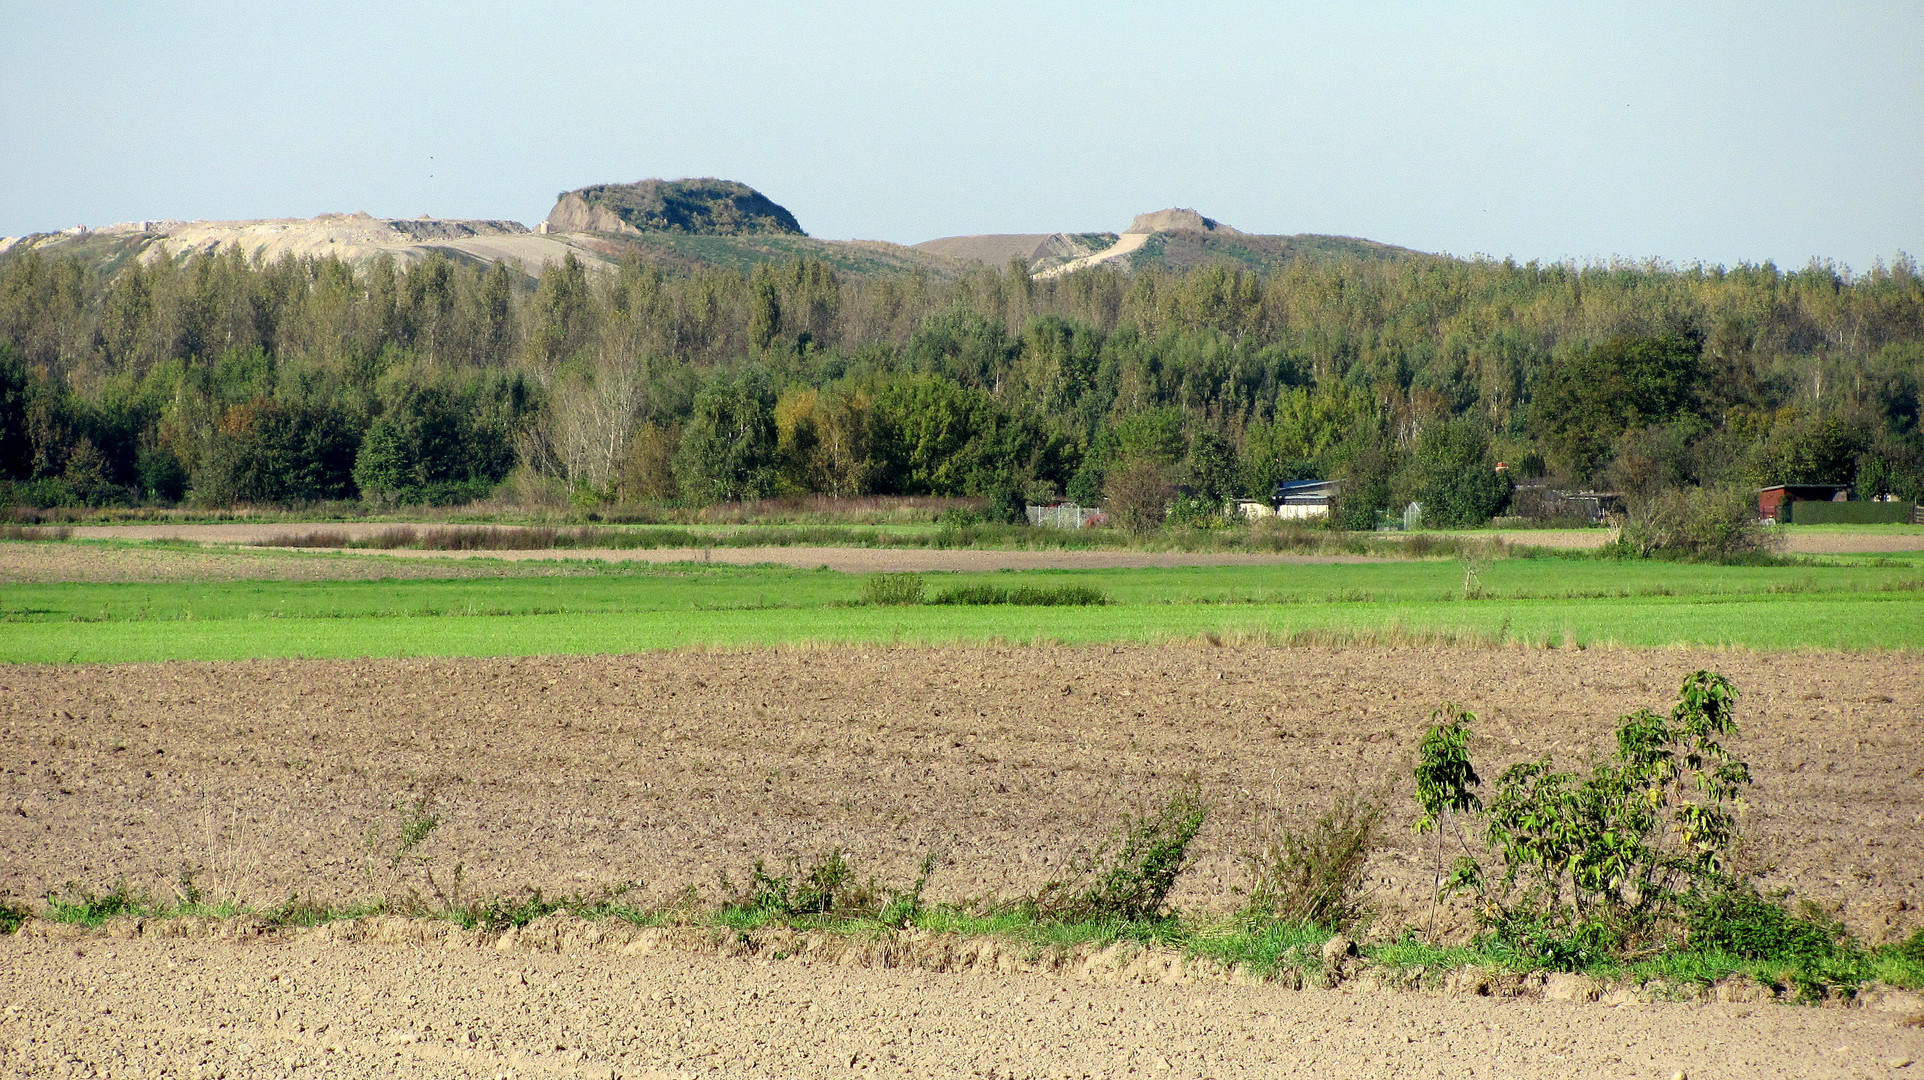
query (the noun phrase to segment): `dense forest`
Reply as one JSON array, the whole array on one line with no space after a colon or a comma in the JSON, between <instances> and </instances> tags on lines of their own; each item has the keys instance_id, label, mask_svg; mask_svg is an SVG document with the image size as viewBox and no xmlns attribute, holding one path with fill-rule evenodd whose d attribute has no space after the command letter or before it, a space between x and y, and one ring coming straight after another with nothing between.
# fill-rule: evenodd
<instances>
[{"instance_id":1,"label":"dense forest","mask_svg":"<svg viewBox=\"0 0 1924 1080\"><path fill-rule=\"evenodd\" d=\"M1097 269L1043 282L1012 265L945 282L912 275L841 277L818 261L672 274L637 260L598 275L569 260L530 280L518 268L430 258L405 267L308 259L254 263L235 252L128 266L109 276L78 261L19 256L0 263L0 505L446 504L470 500L697 505L790 493L979 495L1003 509L1058 496L1093 503L1120 485L1166 490L1180 512L1203 514L1289 478L1342 478L1340 521L1368 527L1384 509L1422 500L1434 523L1477 523L1506 510L1513 476L1622 491L1633 501L1676 486L1817 482L1852 484L1859 498L1924 495L1918 397L1924 376L1924 284L1908 256L1856 276L1827 267L1522 264L1484 259L1303 259L1265 277L1222 267L1126 274Z\"/></svg>"}]
</instances>

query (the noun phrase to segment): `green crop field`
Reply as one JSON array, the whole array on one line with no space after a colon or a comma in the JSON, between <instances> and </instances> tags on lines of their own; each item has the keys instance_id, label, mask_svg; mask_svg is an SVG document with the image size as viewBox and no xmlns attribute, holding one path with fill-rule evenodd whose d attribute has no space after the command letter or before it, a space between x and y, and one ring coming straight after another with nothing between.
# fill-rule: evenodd
<instances>
[{"instance_id":1,"label":"green crop field","mask_svg":"<svg viewBox=\"0 0 1924 1080\"><path fill-rule=\"evenodd\" d=\"M39 663L374 656L614 653L664 648L822 642L1138 641L1209 634L1299 640L1461 640L1552 645L1662 646L1682 643L1759 648L1924 649L1924 572L1916 555L1842 558L1779 566L1711 566L1566 557L1501 559L1482 566L1471 580L1462 561L1398 561L1121 570L1036 571L924 575L930 596L965 585L1094 588L1111 600L1104 606L1056 607L934 605L883 607L862 604L864 576L832 572L690 563L641 568L602 564L583 576L337 581L10 584L0 594L0 661Z\"/></svg>"}]
</instances>

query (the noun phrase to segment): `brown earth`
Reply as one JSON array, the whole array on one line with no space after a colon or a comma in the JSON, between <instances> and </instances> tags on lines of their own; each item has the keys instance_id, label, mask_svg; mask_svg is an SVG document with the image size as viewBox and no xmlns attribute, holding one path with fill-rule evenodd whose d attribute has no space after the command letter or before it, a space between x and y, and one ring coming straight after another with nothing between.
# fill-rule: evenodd
<instances>
[{"instance_id":1,"label":"brown earth","mask_svg":"<svg viewBox=\"0 0 1924 1080\"><path fill-rule=\"evenodd\" d=\"M390 944L377 926L360 941L328 931L237 939L0 938L0 1076L371 1077L996 1077L1379 1077L1660 1078L1904 1077L1924 1055L1916 995L1898 995L1851 1011L1741 1002L1604 1004L1350 989L1322 990L1179 980L1149 983L987 971L962 973L647 949L614 953L461 947L459 941Z\"/></svg>"},{"instance_id":2,"label":"brown earth","mask_svg":"<svg viewBox=\"0 0 1924 1080\"><path fill-rule=\"evenodd\" d=\"M1027 893L1101 839L1116 820L1193 771L1216 808L1176 902L1207 911L1234 907L1248 852L1275 821L1298 819L1339 792L1380 787L1392 792L1397 821L1372 869L1385 932L1428 903L1432 853L1407 833L1411 750L1431 708L1453 698L1477 712L1484 775L1520 756L1554 753L1569 765L1607 746L1614 717L1640 707L1666 707L1683 673L1706 666L1728 673L1746 693L1738 748L1757 776L1744 826L1766 881L1833 908L1867 940L1883 941L1924 924L1924 753L1916 729L1924 672L1910 655L1594 650L1304 649L1124 646L1092 648L799 649L566 658L314 661L0 667L0 894L36 898L71 881L102 890L121 879L163 896L187 868L205 893L267 904L296 893L328 902L362 899L396 886L378 857L410 801L431 793L445 822L424 851L444 871L461 862L470 893L571 892L636 880L638 901L654 902L771 864L842 845L860 871L904 881L927 852L947 855L932 894L944 898Z\"/></svg>"},{"instance_id":3,"label":"brown earth","mask_svg":"<svg viewBox=\"0 0 1924 1080\"><path fill-rule=\"evenodd\" d=\"M453 561L374 557L362 550L348 556L320 551L143 548L43 542L0 542L0 584L71 582L173 582L263 580L362 580L574 575L601 573L604 567L565 560L565 552L548 552L545 561L466 560Z\"/></svg>"},{"instance_id":4,"label":"brown earth","mask_svg":"<svg viewBox=\"0 0 1924 1080\"><path fill-rule=\"evenodd\" d=\"M73 526L71 534L80 539L142 540L173 539L215 544L250 544L313 531L339 532L360 540L401 526L423 530L451 527L445 524L365 523L315 524L240 523ZM1006 551L988 550L946 553L1015 559L1010 568L1023 568L1022 556L1048 556L1072 561L1062 564L1100 566L1225 565L1240 561L1287 561L1300 556L1252 553L1170 552L1114 549L1074 551ZM1887 532L1814 533L1792 532L1783 550L1791 554L1831 554L1924 551L1924 533L1900 527ZM1564 549L1595 549L1615 538L1615 531L1603 529L1502 530L1479 536L1509 544ZM821 560L809 561L812 552L852 550L835 548L784 547L780 548L712 549L715 558L722 558L724 552L788 552L780 561L809 566L821 565ZM875 558L910 558L938 554L927 549L851 549L872 552ZM600 555L661 561L662 552L624 550ZM688 558L687 549L679 549L671 556L676 560ZM1141 560L1127 564L1099 561L1117 558ZM728 561L742 561L739 555L728 555ZM1436 534L1452 538L1464 534Z\"/></svg>"},{"instance_id":5,"label":"brown earth","mask_svg":"<svg viewBox=\"0 0 1924 1080\"><path fill-rule=\"evenodd\" d=\"M553 895L636 879L635 902L666 901L691 885L714 899L716 876L841 844L859 870L902 881L925 852L947 853L931 896L1016 895L1050 878L1124 814L1192 771L1215 808L1177 902L1196 910L1226 910L1245 879L1238 853L1342 791L1382 785L1397 814L1372 871L1381 934L1426 912L1430 851L1407 834L1410 749L1432 706L1450 696L1480 713L1476 756L1486 775L1524 753L1555 752L1566 764L1604 747L1615 714L1666 702L1683 673L1708 665L1746 689L1737 748L1758 777L1744 825L1766 880L1838 912L1868 940L1887 940L1924 923L1924 755L1915 734L1924 673L1910 656L1686 651L1209 648L1171 647L761 650L576 658L0 667L0 895L33 899L72 881L100 891L117 881L170 897L185 869L205 895L270 904L293 894L338 902L427 887L424 871L390 862L405 806L428 793L444 823L421 848L440 875L463 863L469 897L539 887ZM1169 975L1157 984L1071 971L1024 975L1019 957L943 970L669 949L582 950L520 934L498 946L454 931L251 933L245 919L212 938L47 937L37 922L0 945L0 1076L1183 1076L1824 1077L1905 1076L1924 1052L1916 995L1893 997L1895 1012L1738 1003L1654 1004L1620 996L1598 1004L1357 989L1299 991Z\"/></svg>"},{"instance_id":6,"label":"brown earth","mask_svg":"<svg viewBox=\"0 0 1924 1080\"><path fill-rule=\"evenodd\" d=\"M573 549L454 551L283 548L189 549L40 542L0 542L0 583L282 580L360 580L596 574L625 563L713 562L734 565L786 565L804 569L827 568L848 573L900 571L992 571L1002 569L1079 569L1382 561L1366 557L1088 551L1025 551L780 547L689 549Z\"/></svg>"}]
</instances>

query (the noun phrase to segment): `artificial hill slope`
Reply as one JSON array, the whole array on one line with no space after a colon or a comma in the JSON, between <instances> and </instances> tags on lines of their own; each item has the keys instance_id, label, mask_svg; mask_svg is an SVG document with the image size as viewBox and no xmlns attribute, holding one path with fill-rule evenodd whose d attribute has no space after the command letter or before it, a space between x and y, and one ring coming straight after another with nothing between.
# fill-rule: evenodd
<instances>
[{"instance_id":1,"label":"artificial hill slope","mask_svg":"<svg viewBox=\"0 0 1924 1080\"><path fill-rule=\"evenodd\" d=\"M706 265L748 270L759 264L787 262L797 258L818 258L841 273L859 275L919 271L938 277L955 277L967 267L965 262L880 241L832 241L808 237L792 213L746 184L710 178L595 185L562 193L541 228L547 236L568 235L589 244L605 257L617 260L632 253L672 269L690 271Z\"/></svg>"},{"instance_id":2,"label":"artificial hill slope","mask_svg":"<svg viewBox=\"0 0 1924 1080\"><path fill-rule=\"evenodd\" d=\"M111 274L132 259L178 258L236 248L250 259L334 257L357 266L385 256L407 265L438 253L461 262L517 262L527 274L537 275L550 263L572 254L591 270L610 270L628 257L639 257L677 273L712 266L745 269L815 257L841 273L861 276L917 271L939 279L959 277L970 263L881 241L834 241L808 237L792 213L749 186L728 180L700 179L596 185L561 193L552 212L534 231L515 221L372 217L366 213L325 214L315 218L220 221L144 221L0 239L0 260L32 251L50 257L75 257Z\"/></svg>"},{"instance_id":3,"label":"artificial hill slope","mask_svg":"<svg viewBox=\"0 0 1924 1080\"><path fill-rule=\"evenodd\" d=\"M1038 277L1056 277L1090 267L1181 270L1218 263L1264 272L1299 258L1403 259L1419 252L1351 237L1312 235L1280 236L1245 233L1186 208L1140 214L1124 233L1011 234L945 237L909 246L877 241L810 238L790 211L745 183L710 178L593 185L561 193L547 218L533 231L515 221L375 217L365 213L324 214L314 218L219 221L144 221L0 239L0 260L28 252L79 259L111 274L132 259L148 261L237 249L250 259L337 258L357 266L385 256L405 265L437 254L464 262L518 264L530 277L571 254L593 270L607 270L635 256L680 274L711 266L748 270L812 257L851 277L917 272L938 279L953 279L982 264L1000 268L1017 261Z\"/></svg>"},{"instance_id":4,"label":"artificial hill slope","mask_svg":"<svg viewBox=\"0 0 1924 1080\"><path fill-rule=\"evenodd\" d=\"M131 259L181 258L236 248L245 256L271 262L284 256L324 258L333 257L357 265L385 255L405 265L438 253L457 260L490 264L496 261L518 262L531 274L571 253L589 263L606 263L609 256L577 237L536 234L516 221L486 220L376 218L365 213L325 214L309 219L271 219L220 221L146 221L122 223L97 230L82 227L0 241L0 258L32 251L49 256L74 256L112 273Z\"/></svg>"},{"instance_id":5,"label":"artificial hill slope","mask_svg":"<svg viewBox=\"0 0 1924 1080\"><path fill-rule=\"evenodd\" d=\"M1100 265L1127 270L1152 268L1182 270L1217 262L1265 272L1297 258L1356 257L1374 259L1399 259L1419 256L1414 250L1357 238L1314 234L1270 235L1245 233L1185 207L1139 214L1124 233L1010 234L946 237L913 245L917 250L965 261L996 265L1019 259L1036 276L1052 277Z\"/></svg>"}]
</instances>

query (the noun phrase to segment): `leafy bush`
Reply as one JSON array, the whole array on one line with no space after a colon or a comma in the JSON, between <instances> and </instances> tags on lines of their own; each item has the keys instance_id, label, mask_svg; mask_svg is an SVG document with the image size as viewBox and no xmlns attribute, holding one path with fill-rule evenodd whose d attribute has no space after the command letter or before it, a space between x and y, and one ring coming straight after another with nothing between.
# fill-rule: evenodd
<instances>
[{"instance_id":1,"label":"leafy bush","mask_svg":"<svg viewBox=\"0 0 1924 1080\"><path fill-rule=\"evenodd\" d=\"M1744 490L1693 487L1667 490L1633 507L1616 543L1616 553L1625 556L1690 560L1718 560L1766 555L1778 541L1755 517L1750 495Z\"/></svg>"},{"instance_id":2,"label":"leafy bush","mask_svg":"<svg viewBox=\"0 0 1924 1080\"><path fill-rule=\"evenodd\" d=\"M1194 778L1180 783L1158 810L1126 820L1113 837L1086 860L1074 865L1070 877L1047 884L1029 903L1036 917L1047 921L1074 922L1105 920L1137 921L1164 918L1168 894L1190 862L1189 850L1208 813Z\"/></svg>"},{"instance_id":3,"label":"leafy bush","mask_svg":"<svg viewBox=\"0 0 1924 1080\"><path fill-rule=\"evenodd\" d=\"M1555 770L1547 759L1514 764L1500 776L1484 817L1485 841L1501 871L1493 876L1473 853L1459 859L1447 887L1474 895L1483 929L1494 942L1538 962L1568 969L1611 956L1622 958L1688 930L1692 920L1749 911L1747 926L1764 927L1741 893L1733 893L1726 855L1736 836L1735 808L1750 777L1747 765L1731 756L1721 741L1737 733L1733 715L1738 692L1723 676L1701 670L1684 679L1677 703L1667 717L1644 710L1620 718L1615 758L1594 768L1588 777ZM1478 800L1467 790L1478 782L1465 750L1470 714L1458 712L1426 735L1417 768L1420 828L1434 827L1442 812L1475 810Z\"/></svg>"},{"instance_id":4,"label":"leafy bush","mask_svg":"<svg viewBox=\"0 0 1924 1080\"><path fill-rule=\"evenodd\" d=\"M1306 923L1337 931L1347 929L1365 914L1364 871L1386 808L1381 802L1350 794L1339 799L1303 833L1285 830L1259 853L1247 857L1257 873L1244 914L1249 920Z\"/></svg>"},{"instance_id":5,"label":"leafy bush","mask_svg":"<svg viewBox=\"0 0 1924 1080\"><path fill-rule=\"evenodd\" d=\"M1845 940L1844 928L1807 903L1799 913L1788 912L1781 899L1763 896L1751 882L1734 881L1689 902L1686 918L1686 939L1691 946L1754 960L1791 958L1820 960L1835 955Z\"/></svg>"},{"instance_id":6,"label":"leafy bush","mask_svg":"<svg viewBox=\"0 0 1924 1080\"><path fill-rule=\"evenodd\" d=\"M1166 466L1149 457L1137 457L1124 462L1109 471L1104 481L1103 496L1110 518L1118 527L1132 534L1139 535L1159 530L1165 525L1170 505L1176 494Z\"/></svg>"},{"instance_id":7,"label":"leafy bush","mask_svg":"<svg viewBox=\"0 0 1924 1080\"><path fill-rule=\"evenodd\" d=\"M926 589L924 580L921 575L910 573L880 573L869 576L864 584L863 601L872 605L913 605L923 603Z\"/></svg>"}]
</instances>

